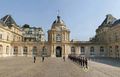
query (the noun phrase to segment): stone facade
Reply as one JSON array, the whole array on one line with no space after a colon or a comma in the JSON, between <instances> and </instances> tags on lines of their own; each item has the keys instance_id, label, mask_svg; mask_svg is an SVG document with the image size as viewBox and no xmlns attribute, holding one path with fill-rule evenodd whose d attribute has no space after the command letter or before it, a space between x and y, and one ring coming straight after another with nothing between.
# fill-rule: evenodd
<instances>
[{"instance_id":1,"label":"stone facade","mask_svg":"<svg viewBox=\"0 0 120 77\"><path fill-rule=\"evenodd\" d=\"M19 26L17 26L15 22L10 15L7 15L1 19L0 22L0 56L8 56L13 55L13 50L15 49L13 49L11 44L14 42L21 41L22 39L22 32Z\"/></svg>"},{"instance_id":2,"label":"stone facade","mask_svg":"<svg viewBox=\"0 0 120 77\"><path fill-rule=\"evenodd\" d=\"M51 56L56 56L61 57L62 55L66 55L70 52L67 51L71 51L69 49L70 43L70 39L69 35L70 37L70 33L69 29L67 29L66 25L65 25L63 20L60 19L60 17L59 15L55 21L54 21L52 25L51 30L48 30L48 43L50 47L50 50L48 51L51 51Z\"/></svg>"},{"instance_id":3,"label":"stone facade","mask_svg":"<svg viewBox=\"0 0 120 77\"><path fill-rule=\"evenodd\" d=\"M110 57L119 58L120 58L120 19L117 19L110 14L106 15L106 17L102 24L100 25L96 31L96 35L95 36L91 41L93 41L99 43L101 43L99 44L106 46L103 48L107 51L105 51L106 56Z\"/></svg>"},{"instance_id":4,"label":"stone facade","mask_svg":"<svg viewBox=\"0 0 120 77\"><path fill-rule=\"evenodd\" d=\"M59 57L68 56L68 54L81 55L81 56L92 57L109 57L120 58L120 36L119 38L120 32L120 22L119 18L118 20L114 17L112 15L108 14L102 24L96 29L96 33L95 37L91 38L90 41L80 41L70 40L70 29L68 29L63 20L62 21L60 16L57 16L57 19L53 22L50 30L48 30L48 39L46 42L45 35L45 34L42 28L38 27L31 27L27 24L23 25L22 27L18 26L10 15L7 15L0 20L0 56L31 56L35 55L40 56L44 56Z\"/></svg>"}]
</instances>

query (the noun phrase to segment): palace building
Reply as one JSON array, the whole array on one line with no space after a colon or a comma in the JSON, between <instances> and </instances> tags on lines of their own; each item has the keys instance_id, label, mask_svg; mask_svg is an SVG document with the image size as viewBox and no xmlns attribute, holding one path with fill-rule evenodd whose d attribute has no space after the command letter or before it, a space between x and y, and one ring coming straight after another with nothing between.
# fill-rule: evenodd
<instances>
[{"instance_id":1,"label":"palace building","mask_svg":"<svg viewBox=\"0 0 120 77\"><path fill-rule=\"evenodd\" d=\"M117 19L110 14L108 14L105 19L100 26L96 30L96 35L88 41L80 41L70 40L70 30L68 27L61 18L60 16L57 16L56 20L52 23L51 29L48 30L48 39L45 39L45 34L42 28L40 27L31 27L30 25L26 24L22 26L17 25L13 18L12 19L11 15L7 15L4 17L0 19L0 55L1 57L8 56L33 56L31 55L41 56L60 57L67 56L70 54L79 55L89 57L107 57L120 58L120 19Z\"/></svg>"}]
</instances>

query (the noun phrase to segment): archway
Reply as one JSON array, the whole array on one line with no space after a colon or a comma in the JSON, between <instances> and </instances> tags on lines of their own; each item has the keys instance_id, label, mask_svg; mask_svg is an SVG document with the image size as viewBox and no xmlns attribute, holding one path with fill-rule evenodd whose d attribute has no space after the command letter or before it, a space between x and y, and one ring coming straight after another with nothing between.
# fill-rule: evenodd
<instances>
[{"instance_id":1,"label":"archway","mask_svg":"<svg viewBox=\"0 0 120 77\"><path fill-rule=\"evenodd\" d=\"M28 47L25 46L23 50L23 55L27 55L28 53Z\"/></svg>"},{"instance_id":2,"label":"archway","mask_svg":"<svg viewBox=\"0 0 120 77\"><path fill-rule=\"evenodd\" d=\"M72 46L71 49L71 54L75 55L75 47Z\"/></svg>"},{"instance_id":3,"label":"archway","mask_svg":"<svg viewBox=\"0 0 120 77\"><path fill-rule=\"evenodd\" d=\"M62 49L59 45L57 48L56 46L56 57L62 57Z\"/></svg>"},{"instance_id":4,"label":"archway","mask_svg":"<svg viewBox=\"0 0 120 77\"><path fill-rule=\"evenodd\" d=\"M9 46L7 46L6 49L6 53L8 56L9 52Z\"/></svg>"},{"instance_id":5,"label":"archway","mask_svg":"<svg viewBox=\"0 0 120 77\"><path fill-rule=\"evenodd\" d=\"M90 55L92 56L96 55L94 53L94 47L90 47Z\"/></svg>"},{"instance_id":6,"label":"archway","mask_svg":"<svg viewBox=\"0 0 120 77\"><path fill-rule=\"evenodd\" d=\"M14 52L13 53L14 55L18 55L18 47L16 45L14 48Z\"/></svg>"},{"instance_id":7,"label":"archway","mask_svg":"<svg viewBox=\"0 0 120 77\"><path fill-rule=\"evenodd\" d=\"M37 47L35 46L34 45L32 51L33 55L37 55Z\"/></svg>"}]
</instances>

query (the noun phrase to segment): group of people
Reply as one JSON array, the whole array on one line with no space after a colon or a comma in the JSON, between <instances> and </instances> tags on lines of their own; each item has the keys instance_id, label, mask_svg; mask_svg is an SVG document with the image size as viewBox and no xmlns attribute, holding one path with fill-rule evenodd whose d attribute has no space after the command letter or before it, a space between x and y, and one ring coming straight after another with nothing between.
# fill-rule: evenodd
<instances>
[{"instance_id":1,"label":"group of people","mask_svg":"<svg viewBox=\"0 0 120 77\"><path fill-rule=\"evenodd\" d=\"M68 58L74 62L78 63L81 67L89 68L88 67L88 61L86 57L82 57L73 55L68 55Z\"/></svg>"},{"instance_id":2,"label":"group of people","mask_svg":"<svg viewBox=\"0 0 120 77\"><path fill-rule=\"evenodd\" d=\"M36 60L36 56L33 56L34 62L35 64ZM43 62L45 58L44 57L43 55L42 57L42 62Z\"/></svg>"}]
</instances>

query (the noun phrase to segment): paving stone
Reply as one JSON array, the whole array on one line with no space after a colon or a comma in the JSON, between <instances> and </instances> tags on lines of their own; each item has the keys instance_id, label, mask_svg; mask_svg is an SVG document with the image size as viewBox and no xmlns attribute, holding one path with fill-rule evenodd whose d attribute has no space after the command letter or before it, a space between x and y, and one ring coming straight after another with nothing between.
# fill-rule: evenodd
<instances>
[{"instance_id":1,"label":"paving stone","mask_svg":"<svg viewBox=\"0 0 120 77\"><path fill-rule=\"evenodd\" d=\"M117 67L101 63L92 61L89 61L89 69L85 69L79 66L78 64L74 63L68 59L66 59L65 63L62 58L54 58L48 57L50 58L45 58L45 60L46 61L42 62L40 57L37 57L36 63L33 63L33 58L31 57L8 57L4 58L0 58L0 77L120 77L120 67Z\"/></svg>"}]
</instances>

